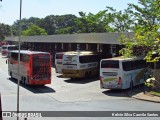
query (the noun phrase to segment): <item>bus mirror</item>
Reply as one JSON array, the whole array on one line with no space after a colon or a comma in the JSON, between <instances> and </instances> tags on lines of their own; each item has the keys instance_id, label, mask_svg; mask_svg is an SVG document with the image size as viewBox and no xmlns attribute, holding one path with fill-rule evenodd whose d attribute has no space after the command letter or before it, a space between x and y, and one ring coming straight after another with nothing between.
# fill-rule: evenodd
<instances>
[{"instance_id":1,"label":"bus mirror","mask_svg":"<svg viewBox=\"0 0 160 120\"><path fill-rule=\"evenodd\" d=\"M8 60L6 60L6 65L8 62Z\"/></svg>"}]
</instances>

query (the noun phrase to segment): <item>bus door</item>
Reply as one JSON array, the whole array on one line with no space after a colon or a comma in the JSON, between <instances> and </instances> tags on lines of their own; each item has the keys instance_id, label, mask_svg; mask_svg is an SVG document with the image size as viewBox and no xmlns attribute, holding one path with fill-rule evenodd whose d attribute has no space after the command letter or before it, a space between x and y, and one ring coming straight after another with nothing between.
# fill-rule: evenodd
<instances>
[{"instance_id":1,"label":"bus door","mask_svg":"<svg viewBox=\"0 0 160 120\"><path fill-rule=\"evenodd\" d=\"M134 65L134 61L123 61L122 64L122 74L123 72L122 76L123 82L123 86L124 88L128 88L132 86L131 85L133 86L134 82L133 84L134 80L133 82L135 74L134 69L135 67L136 69L135 63Z\"/></svg>"}]
</instances>

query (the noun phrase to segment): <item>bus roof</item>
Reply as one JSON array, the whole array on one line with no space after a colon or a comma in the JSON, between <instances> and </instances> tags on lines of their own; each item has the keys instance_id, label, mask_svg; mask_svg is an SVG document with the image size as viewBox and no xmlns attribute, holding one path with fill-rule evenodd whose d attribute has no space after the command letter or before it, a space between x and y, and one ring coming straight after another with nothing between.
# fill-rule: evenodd
<instances>
[{"instance_id":1,"label":"bus roof","mask_svg":"<svg viewBox=\"0 0 160 120\"><path fill-rule=\"evenodd\" d=\"M56 52L58 53L54 53L57 54L64 54L66 52Z\"/></svg>"},{"instance_id":2,"label":"bus roof","mask_svg":"<svg viewBox=\"0 0 160 120\"><path fill-rule=\"evenodd\" d=\"M16 45L4 45L1 47L14 47L18 45Z\"/></svg>"},{"instance_id":3,"label":"bus roof","mask_svg":"<svg viewBox=\"0 0 160 120\"><path fill-rule=\"evenodd\" d=\"M27 54L49 54L49 52L34 51L24 50L20 50L20 53ZM19 53L19 50L13 50L10 52Z\"/></svg>"},{"instance_id":4,"label":"bus roof","mask_svg":"<svg viewBox=\"0 0 160 120\"><path fill-rule=\"evenodd\" d=\"M101 60L117 60L121 61L130 60L134 60L143 59L143 57L134 57L126 58L123 56L118 56L120 57L116 57L104 59Z\"/></svg>"},{"instance_id":5,"label":"bus roof","mask_svg":"<svg viewBox=\"0 0 160 120\"><path fill-rule=\"evenodd\" d=\"M98 54L96 52L90 51L69 51L64 53L66 54L64 55L79 55L80 56L85 55L89 55Z\"/></svg>"}]
</instances>

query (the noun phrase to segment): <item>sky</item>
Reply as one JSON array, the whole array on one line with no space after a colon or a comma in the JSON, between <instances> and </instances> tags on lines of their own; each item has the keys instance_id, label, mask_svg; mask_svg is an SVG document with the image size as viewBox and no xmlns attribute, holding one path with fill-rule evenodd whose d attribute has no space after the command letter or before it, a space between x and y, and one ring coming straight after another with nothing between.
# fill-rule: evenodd
<instances>
[{"instance_id":1,"label":"sky","mask_svg":"<svg viewBox=\"0 0 160 120\"><path fill-rule=\"evenodd\" d=\"M137 4L138 2L138 0L22 0L22 15L21 13L22 18L27 18L33 17L44 18L49 15L59 15L72 14L78 16L80 11L85 12L87 15L89 12L94 14L98 13L98 12L106 9L106 6L112 7L117 10L117 11L126 9L128 5L126 4L131 3ZM19 20L20 12L20 0L2 0L2 2L0 2L0 23L11 25L17 20Z\"/></svg>"}]
</instances>

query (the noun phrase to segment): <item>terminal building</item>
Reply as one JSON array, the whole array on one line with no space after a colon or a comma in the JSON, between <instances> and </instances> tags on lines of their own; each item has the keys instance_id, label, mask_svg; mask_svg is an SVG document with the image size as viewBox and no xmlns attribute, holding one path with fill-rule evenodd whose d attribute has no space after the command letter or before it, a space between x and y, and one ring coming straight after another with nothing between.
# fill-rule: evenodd
<instances>
[{"instance_id":1,"label":"terminal building","mask_svg":"<svg viewBox=\"0 0 160 120\"><path fill-rule=\"evenodd\" d=\"M119 40L121 34L123 34L127 37L130 38L134 36L134 33L132 32L126 32L124 33L89 33L71 34L56 35L36 36L21 36L20 39L21 45L21 49L28 49L36 51L50 52L54 61L54 57L56 52L61 52L79 50L89 50L93 51L102 52L103 54L115 56L119 56L119 51L123 46L118 42L118 38ZM8 43L13 44L18 44L19 40L19 37L6 37L5 39Z\"/></svg>"}]
</instances>

